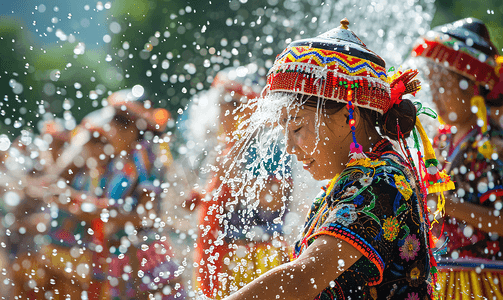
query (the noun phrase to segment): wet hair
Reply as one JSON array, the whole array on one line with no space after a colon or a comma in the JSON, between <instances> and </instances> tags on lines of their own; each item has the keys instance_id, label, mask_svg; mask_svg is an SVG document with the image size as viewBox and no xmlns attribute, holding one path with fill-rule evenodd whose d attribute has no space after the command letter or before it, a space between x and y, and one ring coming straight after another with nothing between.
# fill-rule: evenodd
<instances>
[{"instance_id":1,"label":"wet hair","mask_svg":"<svg viewBox=\"0 0 503 300\"><path fill-rule=\"evenodd\" d=\"M382 115L376 111L370 109L359 107L360 117L364 122L366 130L371 127L378 127L381 134L388 137L393 140L398 140L398 127L400 128L400 132L404 137L408 137L415 126L416 118L416 106L408 99L402 99L402 101L398 104L393 105L384 115ZM326 114L331 115L336 113L345 107L345 103L338 102L331 100L324 100L322 104L322 109ZM318 108L319 97L311 96L303 104L309 107Z\"/></svg>"}]
</instances>

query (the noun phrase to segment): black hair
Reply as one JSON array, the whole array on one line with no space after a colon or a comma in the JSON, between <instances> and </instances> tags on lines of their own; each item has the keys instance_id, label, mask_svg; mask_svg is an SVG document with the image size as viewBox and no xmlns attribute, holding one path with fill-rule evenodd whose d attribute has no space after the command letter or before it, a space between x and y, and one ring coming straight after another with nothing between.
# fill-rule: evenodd
<instances>
[{"instance_id":1,"label":"black hair","mask_svg":"<svg viewBox=\"0 0 503 300\"><path fill-rule=\"evenodd\" d=\"M395 104L383 115L374 110L366 108L358 107L360 113L360 117L364 121L366 129L370 127L378 127L381 134L388 137L393 140L398 140L398 126L401 134L405 137L408 137L415 126L416 118L416 106L408 99L403 99L399 104ZM327 114L331 115L336 113L345 107L345 103L338 102L331 100L324 100L321 104L323 111ZM312 96L303 102L304 105L317 108L319 99L318 97Z\"/></svg>"}]
</instances>

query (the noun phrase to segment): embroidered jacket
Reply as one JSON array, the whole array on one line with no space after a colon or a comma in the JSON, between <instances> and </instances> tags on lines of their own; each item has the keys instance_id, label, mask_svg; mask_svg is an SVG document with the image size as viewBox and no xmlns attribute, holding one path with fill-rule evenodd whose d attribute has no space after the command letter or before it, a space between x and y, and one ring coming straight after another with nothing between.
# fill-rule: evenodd
<instances>
[{"instance_id":1,"label":"embroidered jacket","mask_svg":"<svg viewBox=\"0 0 503 300\"><path fill-rule=\"evenodd\" d=\"M329 235L345 241L360 251L363 256L314 299L420 299L429 298L429 285L427 281L430 273L427 227L424 221L424 215L416 193L415 184L412 174L402 159L393 149L389 140L382 140L374 148L372 152L367 154L370 159L363 159L350 164L333 183L333 188L329 191L324 190L315 200L308 215L301 239L296 243L295 254L297 258L319 235Z\"/></svg>"}]
</instances>

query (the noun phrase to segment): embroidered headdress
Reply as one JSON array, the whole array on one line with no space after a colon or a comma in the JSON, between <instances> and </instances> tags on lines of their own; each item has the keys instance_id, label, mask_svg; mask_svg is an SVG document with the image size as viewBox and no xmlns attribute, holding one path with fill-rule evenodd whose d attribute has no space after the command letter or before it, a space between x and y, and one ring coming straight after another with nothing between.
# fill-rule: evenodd
<instances>
[{"instance_id":1,"label":"embroidered headdress","mask_svg":"<svg viewBox=\"0 0 503 300\"><path fill-rule=\"evenodd\" d=\"M487 85L488 89L491 91L499 80L500 76L499 72L496 72L498 51L490 40L488 29L480 20L472 18L466 18L452 23L443 25L436 27L418 40L412 51L412 56L421 56L432 60L438 64L444 65L447 68L472 80L476 83L483 86Z\"/></svg>"},{"instance_id":2,"label":"embroidered headdress","mask_svg":"<svg viewBox=\"0 0 503 300\"><path fill-rule=\"evenodd\" d=\"M471 101L471 105L478 107L477 116L483 121L482 132L488 131L486 110L485 104L492 106L502 106L503 100L503 56L499 56L498 50L490 40L489 31L483 22L474 18L466 18L452 23L439 26L430 31L424 36L420 38L414 47L412 52L412 56L427 58L438 64L471 80L481 88L475 89L475 94Z\"/></svg>"},{"instance_id":3,"label":"embroidered headdress","mask_svg":"<svg viewBox=\"0 0 503 300\"><path fill-rule=\"evenodd\" d=\"M277 57L273 66L269 72L267 82L267 89L272 92L291 92L320 97L341 102L348 102L348 92L352 91L353 105L375 110L383 115L392 105L390 99L391 95L390 86L387 77L384 60L375 53L367 48L365 44L348 28L349 20L343 19L339 27L313 38L294 41Z\"/></svg>"}]
</instances>

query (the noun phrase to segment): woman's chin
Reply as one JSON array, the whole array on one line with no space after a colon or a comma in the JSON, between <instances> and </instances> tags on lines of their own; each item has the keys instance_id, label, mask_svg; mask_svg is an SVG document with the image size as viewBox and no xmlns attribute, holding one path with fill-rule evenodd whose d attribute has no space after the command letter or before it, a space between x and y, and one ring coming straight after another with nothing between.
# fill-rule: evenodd
<instances>
[{"instance_id":1,"label":"woman's chin","mask_svg":"<svg viewBox=\"0 0 503 300\"><path fill-rule=\"evenodd\" d=\"M322 174L320 173L313 169L315 168L311 168L308 170L313 179L319 181L330 179L332 179L333 178L325 175L327 174Z\"/></svg>"}]
</instances>

